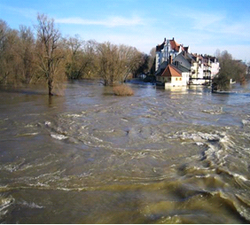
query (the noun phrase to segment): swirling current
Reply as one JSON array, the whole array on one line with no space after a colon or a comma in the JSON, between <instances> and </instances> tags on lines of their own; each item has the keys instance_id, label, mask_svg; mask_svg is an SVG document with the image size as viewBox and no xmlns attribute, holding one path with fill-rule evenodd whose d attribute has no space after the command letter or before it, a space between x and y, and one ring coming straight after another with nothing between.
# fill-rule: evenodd
<instances>
[{"instance_id":1,"label":"swirling current","mask_svg":"<svg viewBox=\"0 0 250 225\"><path fill-rule=\"evenodd\" d=\"M210 89L199 87L165 90L159 89L152 85L130 84L135 94L130 97L118 97L113 95L112 89L89 82L74 82L65 84L60 96L48 97L43 89L35 88L23 88L17 89L1 88L0 95L0 222L5 223L250 223L250 88L237 86L232 94L212 94Z\"/></svg>"}]
</instances>

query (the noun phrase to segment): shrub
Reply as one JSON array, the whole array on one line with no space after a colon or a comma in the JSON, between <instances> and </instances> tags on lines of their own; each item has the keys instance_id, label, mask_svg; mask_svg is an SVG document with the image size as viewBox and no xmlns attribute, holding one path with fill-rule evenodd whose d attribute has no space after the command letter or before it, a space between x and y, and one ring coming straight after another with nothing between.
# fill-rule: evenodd
<instances>
[{"instance_id":1,"label":"shrub","mask_svg":"<svg viewBox=\"0 0 250 225\"><path fill-rule=\"evenodd\" d=\"M125 85L120 85L113 87L113 91L115 95L120 96L131 96L135 93L133 91L129 86Z\"/></svg>"},{"instance_id":2,"label":"shrub","mask_svg":"<svg viewBox=\"0 0 250 225\"><path fill-rule=\"evenodd\" d=\"M213 91L221 90L222 91L226 91L230 89L230 78L224 73L219 73L219 75L213 79L212 87Z\"/></svg>"}]
</instances>

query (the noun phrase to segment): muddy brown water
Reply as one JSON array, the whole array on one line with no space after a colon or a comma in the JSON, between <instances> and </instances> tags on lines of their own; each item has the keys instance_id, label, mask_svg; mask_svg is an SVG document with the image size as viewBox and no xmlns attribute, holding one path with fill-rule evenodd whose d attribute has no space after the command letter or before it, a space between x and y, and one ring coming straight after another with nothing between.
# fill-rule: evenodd
<instances>
[{"instance_id":1,"label":"muddy brown water","mask_svg":"<svg viewBox=\"0 0 250 225\"><path fill-rule=\"evenodd\" d=\"M112 94L112 89L88 82L66 83L61 96L48 97L45 90L37 88L23 88L19 89L1 88L0 97L0 222L5 223L250 223L250 88L236 87L236 92L232 94L212 94L209 89L196 87L187 89L179 89L165 90L156 88L152 85L130 84L136 95L129 97L117 97Z\"/></svg>"}]
</instances>

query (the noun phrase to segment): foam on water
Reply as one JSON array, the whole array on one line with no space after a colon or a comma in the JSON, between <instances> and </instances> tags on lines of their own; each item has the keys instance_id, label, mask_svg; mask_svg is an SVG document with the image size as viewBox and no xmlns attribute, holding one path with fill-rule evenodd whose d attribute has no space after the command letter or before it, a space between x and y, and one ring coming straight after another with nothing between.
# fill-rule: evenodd
<instances>
[{"instance_id":1,"label":"foam on water","mask_svg":"<svg viewBox=\"0 0 250 225\"><path fill-rule=\"evenodd\" d=\"M15 199L11 196L0 195L0 221L3 222L5 215L10 212L10 207L15 203Z\"/></svg>"},{"instance_id":2,"label":"foam on water","mask_svg":"<svg viewBox=\"0 0 250 225\"><path fill-rule=\"evenodd\" d=\"M68 138L68 137L62 134L58 134L52 133L50 134L52 138L53 137L55 139L60 140L64 140Z\"/></svg>"}]
</instances>

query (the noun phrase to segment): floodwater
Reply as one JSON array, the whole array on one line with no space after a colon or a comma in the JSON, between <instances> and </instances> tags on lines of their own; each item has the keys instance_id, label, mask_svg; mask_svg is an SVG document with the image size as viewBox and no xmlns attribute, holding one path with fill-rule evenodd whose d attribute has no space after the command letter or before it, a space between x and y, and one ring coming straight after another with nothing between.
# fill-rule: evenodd
<instances>
[{"instance_id":1,"label":"floodwater","mask_svg":"<svg viewBox=\"0 0 250 225\"><path fill-rule=\"evenodd\" d=\"M157 89L152 85L131 85L136 95L129 97L117 97L112 94L112 89L88 82L66 83L61 96L47 97L47 91L39 88L1 89L0 94L0 222L5 223L250 223L250 88L236 87L236 94L212 94L209 89L203 88L177 89L169 90Z\"/></svg>"}]
</instances>

